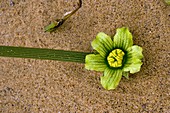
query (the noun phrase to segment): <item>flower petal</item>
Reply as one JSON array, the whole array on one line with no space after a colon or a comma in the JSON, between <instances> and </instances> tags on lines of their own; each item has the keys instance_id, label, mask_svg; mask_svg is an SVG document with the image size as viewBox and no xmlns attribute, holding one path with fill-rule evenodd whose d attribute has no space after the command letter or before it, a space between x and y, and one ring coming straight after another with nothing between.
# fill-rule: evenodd
<instances>
[{"instance_id":1,"label":"flower petal","mask_svg":"<svg viewBox=\"0 0 170 113\"><path fill-rule=\"evenodd\" d=\"M125 72L124 70L123 75L126 79L129 79L129 72Z\"/></svg>"},{"instance_id":2,"label":"flower petal","mask_svg":"<svg viewBox=\"0 0 170 113\"><path fill-rule=\"evenodd\" d=\"M128 49L127 55L127 59L123 68L123 71L127 72L130 71L130 73L135 73L139 71L140 71L140 70L142 63L141 59L143 58L142 49L142 48L136 45L133 46L129 48Z\"/></svg>"},{"instance_id":3,"label":"flower petal","mask_svg":"<svg viewBox=\"0 0 170 113\"><path fill-rule=\"evenodd\" d=\"M102 57L106 57L106 56L108 53L109 52L113 49L113 42L110 36L109 36L102 32L101 32L99 33L98 33L95 40L93 40L92 45L93 49L95 49Z\"/></svg>"},{"instance_id":4,"label":"flower petal","mask_svg":"<svg viewBox=\"0 0 170 113\"><path fill-rule=\"evenodd\" d=\"M116 31L116 33L114 37L114 47L117 48L123 48L121 49L126 50L133 45L133 42L132 35L129 31L128 28L122 27L123 28L118 28Z\"/></svg>"},{"instance_id":5,"label":"flower petal","mask_svg":"<svg viewBox=\"0 0 170 113\"><path fill-rule=\"evenodd\" d=\"M103 57L99 54L95 55L96 54L88 54L90 55L86 55L85 62L85 68L89 70L102 71L104 71L107 66Z\"/></svg>"},{"instance_id":6,"label":"flower petal","mask_svg":"<svg viewBox=\"0 0 170 113\"><path fill-rule=\"evenodd\" d=\"M101 83L104 88L108 90L115 89L118 85L121 79L122 75L122 70L118 69L112 70L114 69L106 68L106 70L104 72L104 76L101 76Z\"/></svg>"}]
</instances>

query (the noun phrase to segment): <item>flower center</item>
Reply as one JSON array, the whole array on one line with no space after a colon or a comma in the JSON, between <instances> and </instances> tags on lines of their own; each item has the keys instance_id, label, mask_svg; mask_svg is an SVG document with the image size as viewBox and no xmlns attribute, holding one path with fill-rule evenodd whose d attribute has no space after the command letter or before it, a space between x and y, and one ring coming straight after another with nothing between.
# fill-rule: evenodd
<instances>
[{"instance_id":1,"label":"flower center","mask_svg":"<svg viewBox=\"0 0 170 113\"><path fill-rule=\"evenodd\" d=\"M109 54L107 58L107 60L110 66L113 67L121 67L122 66L123 56L126 54L120 49L116 49L111 52Z\"/></svg>"}]
</instances>

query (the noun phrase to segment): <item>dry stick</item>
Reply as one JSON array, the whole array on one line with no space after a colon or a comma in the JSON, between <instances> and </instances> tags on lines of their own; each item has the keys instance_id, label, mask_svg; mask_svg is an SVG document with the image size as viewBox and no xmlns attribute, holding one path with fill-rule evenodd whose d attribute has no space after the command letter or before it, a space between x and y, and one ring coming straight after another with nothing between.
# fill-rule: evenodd
<instances>
[{"instance_id":1,"label":"dry stick","mask_svg":"<svg viewBox=\"0 0 170 113\"><path fill-rule=\"evenodd\" d=\"M35 48L21 47L5 46L0 46L0 56L4 57L8 57L25 58L41 59L48 60L55 60L59 61L72 62L85 63L85 56L90 53L87 53L83 52L69 51L61 50L47 49Z\"/></svg>"},{"instance_id":2,"label":"dry stick","mask_svg":"<svg viewBox=\"0 0 170 113\"><path fill-rule=\"evenodd\" d=\"M53 32L54 31L59 27L70 17L76 12L77 12L80 7L81 9L82 4L82 0L79 0L78 6L75 10L67 12L63 15L62 19L57 19L49 25L45 27L45 32Z\"/></svg>"}]
</instances>

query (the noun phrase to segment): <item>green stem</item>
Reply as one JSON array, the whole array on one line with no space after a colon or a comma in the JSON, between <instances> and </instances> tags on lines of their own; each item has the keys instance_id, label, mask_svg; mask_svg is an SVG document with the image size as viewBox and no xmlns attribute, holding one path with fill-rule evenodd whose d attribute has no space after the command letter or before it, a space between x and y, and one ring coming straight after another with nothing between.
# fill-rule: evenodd
<instances>
[{"instance_id":1,"label":"green stem","mask_svg":"<svg viewBox=\"0 0 170 113\"><path fill-rule=\"evenodd\" d=\"M85 63L85 56L90 53L87 53L83 52L69 51L61 50L47 49L35 48L21 47L5 46L0 46L0 56L4 57L8 57L25 58L41 59L50 60L55 60L59 61L74 62Z\"/></svg>"}]
</instances>

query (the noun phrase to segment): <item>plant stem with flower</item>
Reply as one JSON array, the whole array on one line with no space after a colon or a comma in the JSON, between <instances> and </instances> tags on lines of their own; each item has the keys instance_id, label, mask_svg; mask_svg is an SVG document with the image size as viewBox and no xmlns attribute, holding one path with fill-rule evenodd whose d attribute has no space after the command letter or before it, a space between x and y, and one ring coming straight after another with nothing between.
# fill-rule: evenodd
<instances>
[{"instance_id":1,"label":"plant stem with flower","mask_svg":"<svg viewBox=\"0 0 170 113\"><path fill-rule=\"evenodd\" d=\"M129 32L128 28L122 27L123 28L118 28L116 33L114 37L113 38L109 36L102 32L100 32L92 42L92 46L97 52L97 54L93 54L82 52L71 51L59 50L50 49L38 48L18 47L6 46L0 46L0 56L3 57L27 58L37 59L48 60L53 60L71 62L85 63L85 68L89 70L101 71L105 73L101 77L101 83L104 88L108 90L113 89L115 89L118 85L122 77L123 76L127 78L129 78L129 73L135 73L139 71L141 67L142 63L141 59L143 58L142 52L142 48L138 46L133 44L132 34Z\"/></svg>"}]
</instances>

